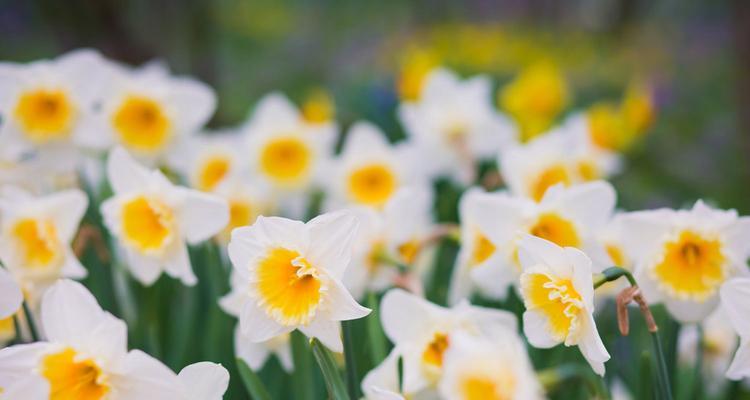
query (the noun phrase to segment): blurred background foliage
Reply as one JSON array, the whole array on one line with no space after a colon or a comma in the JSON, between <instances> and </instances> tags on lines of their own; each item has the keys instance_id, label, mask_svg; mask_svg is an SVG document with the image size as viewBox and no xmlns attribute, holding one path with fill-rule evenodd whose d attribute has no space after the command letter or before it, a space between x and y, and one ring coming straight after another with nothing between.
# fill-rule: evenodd
<instances>
[{"instance_id":1,"label":"blurred background foliage","mask_svg":"<svg viewBox=\"0 0 750 400\"><path fill-rule=\"evenodd\" d=\"M411 60L422 57L423 62L444 64L465 74L488 73L502 86L525 67L543 60L556 64L569 81L571 94L569 111L602 100L618 100L631 80L640 79L655 88L658 115L648 137L630 152L627 171L615 179L624 209L682 205L702 196L724 207L750 213L750 170L748 163L750 148L750 6L746 1L542 0L401 1L263 0L190 0L132 1L116 0L20 1L2 0L0 10L0 59L20 62L54 56L73 48L92 45L114 59L136 64L160 57L179 73L195 75L218 90L220 104L212 125L217 127L240 123L261 94L281 89L300 103L320 86L331 92L343 127L360 118L372 119L396 139L402 134L395 118L398 75Z\"/></svg>"}]
</instances>

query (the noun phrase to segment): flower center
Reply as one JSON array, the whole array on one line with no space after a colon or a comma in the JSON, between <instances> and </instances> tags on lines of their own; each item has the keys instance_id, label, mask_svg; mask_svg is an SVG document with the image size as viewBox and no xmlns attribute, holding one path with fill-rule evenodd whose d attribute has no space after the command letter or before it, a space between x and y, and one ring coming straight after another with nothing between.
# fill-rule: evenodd
<instances>
[{"instance_id":1,"label":"flower center","mask_svg":"<svg viewBox=\"0 0 750 400\"><path fill-rule=\"evenodd\" d=\"M129 201L123 205L122 214L122 223L125 241L142 252L154 252L163 249L173 237L174 227L174 218L171 208L155 199L148 198L144 196L139 196Z\"/></svg>"},{"instance_id":2,"label":"flower center","mask_svg":"<svg viewBox=\"0 0 750 400\"><path fill-rule=\"evenodd\" d=\"M422 354L422 362L428 366L441 368L443 363L443 356L449 345L449 339L447 334L441 333L435 333L432 339L428 344Z\"/></svg>"},{"instance_id":3,"label":"flower center","mask_svg":"<svg viewBox=\"0 0 750 400\"><path fill-rule=\"evenodd\" d=\"M545 317L552 335L559 341L564 341L570 334L574 334L577 330L579 325L578 316L583 307L582 299L569 279L554 279L542 273L533 273L522 277L521 285L527 310L535 310L542 313Z\"/></svg>"},{"instance_id":4,"label":"flower center","mask_svg":"<svg viewBox=\"0 0 750 400\"><path fill-rule=\"evenodd\" d=\"M676 239L667 241L664 245L661 259L652 270L662 286L679 297L702 300L712 295L726 278L725 270L726 258L723 254L720 240L706 237L694 232L685 230Z\"/></svg>"},{"instance_id":5,"label":"flower center","mask_svg":"<svg viewBox=\"0 0 750 400\"><path fill-rule=\"evenodd\" d=\"M112 123L123 144L134 150L144 152L153 152L162 149L171 136L171 122L161 104L154 100L145 96L129 95L120 105L112 116Z\"/></svg>"},{"instance_id":6,"label":"flower center","mask_svg":"<svg viewBox=\"0 0 750 400\"><path fill-rule=\"evenodd\" d=\"M564 164L555 164L548 167L544 170L535 178L530 186L530 194L533 199L538 202L541 200L548 189L553 186L561 183L565 186L569 186L571 183L571 178L568 170Z\"/></svg>"},{"instance_id":7,"label":"flower center","mask_svg":"<svg viewBox=\"0 0 750 400\"><path fill-rule=\"evenodd\" d=\"M302 140L292 137L274 139L267 144L261 152L260 161L260 166L263 173L272 179L282 184L289 184L299 181L308 175L312 158L312 153L309 147Z\"/></svg>"},{"instance_id":8,"label":"flower center","mask_svg":"<svg viewBox=\"0 0 750 400\"><path fill-rule=\"evenodd\" d=\"M93 359L78 360L75 350L66 347L63 351L45 356L42 361L41 374L50 383L50 400L96 400L103 399L110 390L106 377Z\"/></svg>"},{"instance_id":9,"label":"flower center","mask_svg":"<svg viewBox=\"0 0 750 400\"><path fill-rule=\"evenodd\" d=\"M474 246L472 251L470 260L469 265L473 267L483 263L488 259L494 254L496 250L496 246L485 236L481 233L477 231L475 238Z\"/></svg>"},{"instance_id":10,"label":"flower center","mask_svg":"<svg viewBox=\"0 0 750 400\"><path fill-rule=\"evenodd\" d=\"M420 251L422 247L420 241L416 239L414 239L404 242L397 246L396 250L401 260L408 266L410 266L414 264Z\"/></svg>"},{"instance_id":11,"label":"flower center","mask_svg":"<svg viewBox=\"0 0 750 400\"><path fill-rule=\"evenodd\" d=\"M469 376L462 381L461 388L463 395L462 399L467 400L512 400L515 387L515 381L507 371L505 374L499 374L493 379L489 377L479 376Z\"/></svg>"},{"instance_id":12,"label":"flower center","mask_svg":"<svg viewBox=\"0 0 750 400\"><path fill-rule=\"evenodd\" d=\"M611 260L615 266L619 266L625 268L626 260L625 256L620 246L611 243L605 245L605 249Z\"/></svg>"},{"instance_id":13,"label":"flower center","mask_svg":"<svg viewBox=\"0 0 750 400\"><path fill-rule=\"evenodd\" d=\"M12 229L12 235L15 239L16 244L22 255L22 262L25 267L35 269L57 266L63 261L63 253L62 246L58 238L55 226L52 222L28 218L17 221Z\"/></svg>"},{"instance_id":14,"label":"flower center","mask_svg":"<svg viewBox=\"0 0 750 400\"><path fill-rule=\"evenodd\" d=\"M529 233L533 235L552 242L562 247L580 247L581 242L576 229L572 222L554 213L542 213L537 219L534 225L530 228Z\"/></svg>"},{"instance_id":15,"label":"flower center","mask_svg":"<svg viewBox=\"0 0 750 400\"><path fill-rule=\"evenodd\" d=\"M321 293L324 289L321 281L314 267L296 251L283 248L274 248L259 263L257 271L257 290L260 297L259 304L271 317L279 323L286 326L305 325L309 323L315 315L322 298Z\"/></svg>"},{"instance_id":16,"label":"flower center","mask_svg":"<svg viewBox=\"0 0 750 400\"><path fill-rule=\"evenodd\" d=\"M76 114L76 110L74 105L63 90L56 89L54 90L40 89L23 93L20 97L15 109L15 116L28 139L36 143L45 143L66 138L69 136Z\"/></svg>"},{"instance_id":17,"label":"flower center","mask_svg":"<svg viewBox=\"0 0 750 400\"><path fill-rule=\"evenodd\" d=\"M205 161L201 166L198 176L198 189L205 191L212 191L227 175L231 168L231 162L227 157L221 156L214 156Z\"/></svg>"},{"instance_id":18,"label":"flower center","mask_svg":"<svg viewBox=\"0 0 750 400\"><path fill-rule=\"evenodd\" d=\"M349 177L349 192L354 201L371 206L382 206L391 196L396 191L397 181L395 175L388 166L381 164L373 164L356 169Z\"/></svg>"}]
</instances>

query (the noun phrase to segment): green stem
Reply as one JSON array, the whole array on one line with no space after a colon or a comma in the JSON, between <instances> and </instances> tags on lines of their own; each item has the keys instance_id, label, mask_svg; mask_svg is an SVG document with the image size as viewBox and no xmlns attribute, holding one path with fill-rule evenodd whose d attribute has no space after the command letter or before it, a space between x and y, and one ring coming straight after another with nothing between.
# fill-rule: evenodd
<instances>
[{"instance_id":1,"label":"green stem","mask_svg":"<svg viewBox=\"0 0 750 400\"><path fill-rule=\"evenodd\" d=\"M365 318L368 331L368 342L370 349L372 365L378 365L386 358L386 346L385 339L382 328L380 325L379 312L379 305L375 293L369 292L367 295L367 307L374 311Z\"/></svg>"},{"instance_id":2,"label":"green stem","mask_svg":"<svg viewBox=\"0 0 750 400\"><path fill-rule=\"evenodd\" d=\"M300 331L295 331L291 333L291 344L293 357L294 367L292 378L293 383L292 387L294 399L305 400L313 400L315 397L315 383L313 377L312 363L310 351L308 344L308 339Z\"/></svg>"},{"instance_id":3,"label":"green stem","mask_svg":"<svg viewBox=\"0 0 750 400\"><path fill-rule=\"evenodd\" d=\"M236 361L238 370L243 383L248 393L253 400L271 400L271 397L263 383L260 379L244 361L238 358Z\"/></svg>"},{"instance_id":4,"label":"green stem","mask_svg":"<svg viewBox=\"0 0 750 400\"><path fill-rule=\"evenodd\" d=\"M20 323L19 319L15 313L12 318L14 326L14 330L15 334L14 344L19 344L23 343L23 337L20 325Z\"/></svg>"},{"instance_id":5,"label":"green stem","mask_svg":"<svg viewBox=\"0 0 750 400\"><path fill-rule=\"evenodd\" d=\"M672 400L672 395L670 382L663 351L662 345L657 331L651 333L652 340L656 355L657 370L657 374L659 381L659 385L661 393L661 398L665 400Z\"/></svg>"},{"instance_id":6,"label":"green stem","mask_svg":"<svg viewBox=\"0 0 750 400\"><path fill-rule=\"evenodd\" d=\"M346 376L346 380L349 397L352 399L359 399L359 380L357 374L357 368L355 354L355 349L353 337L352 326L353 321L341 321L344 350Z\"/></svg>"},{"instance_id":7,"label":"green stem","mask_svg":"<svg viewBox=\"0 0 750 400\"><path fill-rule=\"evenodd\" d=\"M36 342L40 340L40 337L37 330L36 325L33 319L33 316L30 310L26 301L23 301L22 306L23 310L32 339L33 342Z\"/></svg>"},{"instance_id":8,"label":"green stem","mask_svg":"<svg viewBox=\"0 0 750 400\"><path fill-rule=\"evenodd\" d=\"M696 357L693 374L693 379L692 398L696 400L702 398L702 376L703 354L703 349L704 337L705 333L702 325L698 324L697 327L697 331L698 335L696 347Z\"/></svg>"},{"instance_id":9,"label":"green stem","mask_svg":"<svg viewBox=\"0 0 750 400\"><path fill-rule=\"evenodd\" d=\"M594 289L596 289L608 282L613 282L621 277L625 276L629 282L631 286L637 286L636 281L631 273L627 270L620 267L614 266L606 269L600 274L597 277L594 281Z\"/></svg>"},{"instance_id":10,"label":"green stem","mask_svg":"<svg viewBox=\"0 0 750 400\"><path fill-rule=\"evenodd\" d=\"M349 397L345 386L337 368L331 353L318 339L313 338L311 342L313 353L323 375L329 395L332 400L357 400Z\"/></svg>"}]
</instances>

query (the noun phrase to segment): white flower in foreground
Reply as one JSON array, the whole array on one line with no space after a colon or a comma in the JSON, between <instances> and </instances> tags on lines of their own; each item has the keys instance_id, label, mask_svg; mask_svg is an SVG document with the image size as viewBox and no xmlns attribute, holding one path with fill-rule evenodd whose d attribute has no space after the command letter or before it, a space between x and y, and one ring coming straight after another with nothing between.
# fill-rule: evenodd
<instances>
[{"instance_id":1,"label":"white flower in foreground","mask_svg":"<svg viewBox=\"0 0 750 400\"><path fill-rule=\"evenodd\" d=\"M297 329L309 337L317 338L331 350L339 352L343 350L340 334L340 321L360 318L369 314L370 310L361 306L355 301L340 281L350 262L353 241L357 228L357 219L347 211L320 215L307 223L278 217L259 217L252 226L235 229L228 247L229 256L241 285L233 287L234 292L229 295L242 301L240 319L241 334L254 342L262 342Z\"/></svg>"},{"instance_id":2,"label":"white flower in foreground","mask_svg":"<svg viewBox=\"0 0 750 400\"><path fill-rule=\"evenodd\" d=\"M443 371L444 352L451 347L453 334L463 332L476 337L486 337L490 339L508 330L516 331L516 317L505 311L472 306L467 302L462 302L450 309L441 307L400 289L393 289L385 294L381 303L381 320L384 331L395 347L393 351L403 358L403 392L407 395L416 394L425 390L434 390Z\"/></svg>"},{"instance_id":3,"label":"white flower in foreground","mask_svg":"<svg viewBox=\"0 0 750 400\"><path fill-rule=\"evenodd\" d=\"M405 141L394 145L390 144L384 133L376 126L368 122L357 122L350 129L340 156L331 163L333 177L331 181L327 208L334 209L350 204L359 205L380 209L403 187L414 184L427 184L426 180L419 172L419 167L413 147Z\"/></svg>"},{"instance_id":4,"label":"white flower in foreground","mask_svg":"<svg viewBox=\"0 0 750 400\"><path fill-rule=\"evenodd\" d=\"M725 313L731 325L740 337L740 344L728 369L725 374L729 379L738 380L745 378L750 377L750 320L748 317L750 310L750 278L735 278L725 283L720 290L721 302L721 306Z\"/></svg>"},{"instance_id":5,"label":"white flower in foreground","mask_svg":"<svg viewBox=\"0 0 750 400\"><path fill-rule=\"evenodd\" d=\"M179 372L178 378L184 390L182 399L189 400L221 400L228 387L230 377L228 372L224 367L219 364L208 362L199 362L187 366Z\"/></svg>"},{"instance_id":6,"label":"white flower in foreground","mask_svg":"<svg viewBox=\"0 0 750 400\"><path fill-rule=\"evenodd\" d=\"M7 271L0 267L0 319L5 319L13 315L20 308L23 301L23 296L19 286L17 284L13 278Z\"/></svg>"},{"instance_id":7,"label":"white flower in foreground","mask_svg":"<svg viewBox=\"0 0 750 400\"><path fill-rule=\"evenodd\" d=\"M38 150L60 147L71 149L73 145L87 144L91 136L99 133L88 129L95 107L100 100L100 89L111 74L112 69L105 59L97 52L92 50L75 50L52 60L43 60L25 64L5 64L0 70L0 115L4 116L0 131L3 147L0 151L9 156L19 156L28 150Z\"/></svg>"},{"instance_id":8,"label":"white flower in foreground","mask_svg":"<svg viewBox=\"0 0 750 400\"><path fill-rule=\"evenodd\" d=\"M6 188L0 195L0 258L19 284L26 292L32 303L36 302L47 287L61 277L81 279L87 275L87 271L81 264L72 250L71 245L88 204L87 196L81 190L69 190L38 197L33 196L17 188Z\"/></svg>"},{"instance_id":9,"label":"white flower in foreground","mask_svg":"<svg viewBox=\"0 0 750 400\"><path fill-rule=\"evenodd\" d=\"M604 364L610 357L600 338L593 316L594 308L594 295L591 260L580 250L569 247L564 248L542 239L525 234L520 244L519 256L523 269L521 277L521 293L526 309L523 315L524 332L531 345L540 348L550 348L562 343L568 346L577 346L597 374L604 375Z\"/></svg>"},{"instance_id":10,"label":"white flower in foreground","mask_svg":"<svg viewBox=\"0 0 750 400\"><path fill-rule=\"evenodd\" d=\"M495 258L473 268L470 275L474 283L483 294L500 299L506 295L508 282L517 283L521 268L518 255L518 243L523 234L527 233L552 242L563 247L574 247L582 250L593 259L595 273L611 265L607 255L601 244L597 239L596 234L610 219L614 208L616 195L611 185L604 181L596 181L566 188L559 184L549 189L539 203L523 197L502 195L488 195L495 200L485 201L477 206L487 238L503 256Z\"/></svg>"},{"instance_id":11,"label":"white flower in foreground","mask_svg":"<svg viewBox=\"0 0 750 400\"><path fill-rule=\"evenodd\" d=\"M636 278L647 300L652 303L663 302L671 314L680 322L700 322L715 309L718 303L718 290L726 280L736 276L748 275L746 261L750 252L750 217L738 217L736 210L723 211L712 208L698 200L691 210L670 210L666 209L631 213L626 219L628 247L637 260Z\"/></svg>"},{"instance_id":12,"label":"white flower in foreground","mask_svg":"<svg viewBox=\"0 0 750 400\"><path fill-rule=\"evenodd\" d=\"M127 265L137 280L146 285L152 285L163 271L189 285L194 285L197 281L190 264L186 243L193 244L206 240L219 232L227 224L229 217L228 207L225 201L215 196L173 185L159 170L150 171L139 164L122 148L117 148L110 153L107 165L107 176L115 195L101 205L105 223L127 254Z\"/></svg>"},{"instance_id":13,"label":"white flower in foreground","mask_svg":"<svg viewBox=\"0 0 750 400\"><path fill-rule=\"evenodd\" d=\"M540 201L548 189L559 184L567 187L589 181L605 178L617 169L617 160L608 155L594 150L574 132L570 132L564 129L560 129L534 139L526 144L518 144L510 147L501 153L498 164L504 180L508 185L512 193L529 198L535 201Z\"/></svg>"},{"instance_id":14,"label":"white flower in foreground","mask_svg":"<svg viewBox=\"0 0 750 400\"><path fill-rule=\"evenodd\" d=\"M450 400L522 400L544 399L543 390L535 375L524 344L516 333L508 330L492 338L476 338L459 333L452 337L452 346L445 352L444 373L439 385L439 389L443 399Z\"/></svg>"},{"instance_id":15,"label":"white flower in foreground","mask_svg":"<svg viewBox=\"0 0 750 400\"><path fill-rule=\"evenodd\" d=\"M177 376L168 368L152 357L138 350L127 351L127 329L125 323L101 309L96 300L81 284L63 279L51 287L44 295L41 308L41 327L48 341L13 346L0 350L0 388L23 399L76 399L85 400L114 399L137 399L180 398L182 391Z\"/></svg>"},{"instance_id":16,"label":"white flower in foreground","mask_svg":"<svg viewBox=\"0 0 750 400\"><path fill-rule=\"evenodd\" d=\"M216 97L212 87L191 78L171 76L167 68L160 64L152 63L136 69L120 67L103 91L104 101L95 124L92 128L97 130L96 142L91 145L108 146L114 143L122 146L140 159L152 161L165 155L178 138L199 131L212 115L216 107Z\"/></svg>"},{"instance_id":17,"label":"white flower in foreground","mask_svg":"<svg viewBox=\"0 0 750 400\"><path fill-rule=\"evenodd\" d=\"M480 159L493 157L515 137L514 129L511 123L494 109L492 102L492 84L487 76L478 76L462 81L451 71L444 69L435 69L427 76L418 101L402 103L399 109L399 118L412 139L427 152L430 160L436 164L432 166L435 174L451 176L465 183L470 182L473 178L475 162Z\"/></svg>"},{"instance_id":18,"label":"white flower in foreground","mask_svg":"<svg viewBox=\"0 0 750 400\"><path fill-rule=\"evenodd\" d=\"M250 173L261 178L271 187L282 192L303 192L309 189L317 179L323 162L332 154L335 136L328 133L320 125L308 123L293 104L285 97L277 92L264 97L259 101L251 118L243 129L248 153Z\"/></svg>"},{"instance_id":19,"label":"white flower in foreground","mask_svg":"<svg viewBox=\"0 0 750 400\"><path fill-rule=\"evenodd\" d=\"M399 190L390 200L380 212L370 208L360 207L351 210L357 215L360 224L354 247L352 261L344 276L344 282L355 298L361 298L367 290L380 291L395 285L403 278L407 284L421 290L421 277L428 272L431 260L430 251L426 247L428 238L435 230L432 214L432 193L428 187L407 187ZM398 267L383 258L387 258L408 267L408 271L399 271Z\"/></svg>"}]
</instances>

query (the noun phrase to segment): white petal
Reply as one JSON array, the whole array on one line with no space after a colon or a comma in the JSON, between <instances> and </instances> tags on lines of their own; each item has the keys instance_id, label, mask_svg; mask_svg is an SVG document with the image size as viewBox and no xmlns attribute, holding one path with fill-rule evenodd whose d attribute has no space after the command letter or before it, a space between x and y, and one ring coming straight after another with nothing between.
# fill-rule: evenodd
<instances>
[{"instance_id":1,"label":"white petal","mask_svg":"<svg viewBox=\"0 0 750 400\"><path fill-rule=\"evenodd\" d=\"M377 149L386 148L389 146L388 142L383 132L375 125L366 121L358 121L353 124L349 130L342 152L342 154L355 154L358 152L370 152Z\"/></svg>"},{"instance_id":2,"label":"white petal","mask_svg":"<svg viewBox=\"0 0 750 400\"><path fill-rule=\"evenodd\" d=\"M616 199L616 193L612 185L605 181L597 181L573 186L567 189L561 198L562 206L566 213L573 216L574 220L578 221L589 229L593 229L604 226L610 218L614 210Z\"/></svg>"},{"instance_id":3,"label":"white petal","mask_svg":"<svg viewBox=\"0 0 750 400\"><path fill-rule=\"evenodd\" d=\"M430 327L433 313L432 308L436 306L431 305L425 300L407 292L401 289L392 289L384 295L380 305L381 321L384 331L391 341L397 344L411 340L419 335L424 334Z\"/></svg>"},{"instance_id":4,"label":"white petal","mask_svg":"<svg viewBox=\"0 0 750 400\"><path fill-rule=\"evenodd\" d=\"M587 309L592 313L594 308L593 302L594 296L592 269L592 261L585 253L575 248L567 247L564 250L565 255L573 269L573 283L576 290L581 296Z\"/></svg>"},{"instance_id":5,"label":"white petal","mask_svg":"<svg viewBox=\"0 0 750 400\"><path fill-rule=\"evenodd\" d=\"M470 305L467 300L457 306L455 310L460 316L465 317L476 323L481 330L487 333L492 332L499 327L502 329L516 332L518 328L518 324L516 316L508 311Z\"/></svg>"},{"instance_id":6,"label":"white petal","mask_svg":"<svg viewBox=\"0 0 750 400\"><path fill-rule=\"evenodd\" d=\"M560 277L571 277L572 269L567 262L563 248L549 241L528 234L524 234L519 243L519 258L524 270L541 264L550 267Z\"/></svg>"},{"instance_id":7,"label":"white petal","mask_svg":"<svg viewBox=\"0 0 750 400\"><path fill-rule=\"evenodd\" d=\"M197 400L221 400L228 387L229 381L229 373L222 365L209 362L199 362L187 366L180 371L178 378L186 389L186 399Z\"/></svg>"},{"instance_id":8,"label":"white petal","mask_svg":"<svg viewBox=\"0 0 750 400\"><path fill-rule=\"evenodd\" d=\"M192 269L187 247L184 243L178 243L177 247L167 259L165 259L164 264L165 272L171 276L180 279L182 283L188 286L193 286L197 283L197 279ZM209 267L222 267L219 265L213 265Z\"/></svg>"},{"instance_id":9,"label":"white petal","mask_svg":"<svg viewBox=\"0 0 750 400\"><path fill-rule=\"evenodd\" d=\"M526 310L523 315L523 331L529 342L533 346L537 348L550 348L555 346L560 343L549 332L549 324L546 316L539 312Z\"/></svg>"},{"instance_id":10,"label":"white petal","mask_svg":"<svg viewBox=\"0 0 750 400\"><path fill-rule=\"evenodd\" d=\"M116 362L126 355L127 351L127 328L126 323L105 311L98 325L90 332L85 335L80 336L67 343L92 354L96 354L99 359L112 362Z\"/></svg>"},{"instance_id":11,"label":"white petal","mask_svg":"<svg viewBox=\"0 0 750 400\"><path fill-rule=\"evenodd\" d=\"M276 350L275 353L282 366L285 371L289 373L294 370L294 366L292 354L291 349L291 344L287 343Z\"/></svg>"},{"instance_id":12,"label":"white petal","mask_svg":"<svg viewBox=\"0 0 750 400\"><path fill-rule=\"evenodd\" d=\"M39 359L50 349L50 344L45 342L38 342L34 343L16 345L0 349L0 387L6 388L10 387L19 380L29 376L34 369L38 367Z\"/></svg>"},{"instance_id":13,"label":"white petal","mask_svg":"<svg viewBox=\"0 0 750 400\"><path fill-rule=\"evenodd\" d=\"M146 286L149 286L156 282L163 270L162 262L154 258L139 254L137 251L126 249L126 260L131 274L141 283Z\"/></svg>"},{"instance_id":14,"label":"white petal","mask_svg":"<svg viewBox=\"0 0 750 400\"><path fill-rule=\"evenodd\" d=\"M75 342L82 337L86 336L95 329L105 319L105 314L94 297L84 286L77 282L69 280L60 280L47 290L43 296L41 308L41 320L44 331L51 341L66 343Z\"/></svg>"},{"instance_id":15,"label":"white petal","mask_svg":"<svg viewBox=\"0 0 750 400\"><path fill-rule=\"evenodd\" d=\"M728 281L720 288L721 307L726 313L727 317L735 330L741 337L750 337L750 278L736 278Z\"/></svg>"},{"instance_id":16,"label":"white petal","mask_svg":"<svg viewBox=\"0 0 750 400\"><path fill-rule=\"evenodd\" d=\"M339 211L321 215L313 219L307 224L310 234L310 246L308 254L309 261L324 268L335 279L341 278L351 259L353 241L356 237L358 226L358 220L351 211Z\"/></svg>"},{"instance_id":17,"label":"white petal","mask_svg":"<svg viewBox=\"0 0 750 400\"><path fill-rule=\"evenodd\" d=\"M235 352L236 356L246 362L251 369L256 371L262 368L270 354L270 351L264 343L260 343L254 342L242 335L240 327L236 326L234 333Z\"/></svg>"},{"instance_id":18,"label":"white petal","mask_svg":"<svg viewBox=\"0 0 750 400\"><path fill-rule=\"evenodd\" d=\"M248 299L247 293L242 291L238 289L232 289L228 294L220 298L218 302L222 310L231 315L237 317L240 315L243 308Z\"/></svg>"},{"instance_id":19,"label":"white petal","mask_svg":"<svg viewBox=\"0 0 750 400\"><path fill-rule=\"evenodd\" d=\"M242 335L251 341L257 343L266 341L281 334L291 332L295 327L286 327L269 318L264 311L259 308L254 301L247 301L240 316L240 324Z\"/></svg>"},{"instance_id":20,"label":"white petal","mask_svg":"<svg viewBox=\"0 0 750 400\"><path fill-rule=\"evenodd\" d=\"M84 267L76 257L75 253L69 248L65 249L64 263L60 271L62 277L66 278L81 279L85 278L88 274L88 270Z\"/></svg>"},{"instance_id":21,"label":"white petal","mask_svg":"<svg viewBox=\"0 0 750 400\"><path fill-rule=\"evenodd\" d=\"M51 212L52 219L54 218L57 231L60 238L64 243L70 243L78 229L81 220L88 206L88 199L85 193L79 190L66 190L45 197L41 199L45 208Z\"/></svg>"},{"instance_id":22,"label":"white petal","mask_svg":"<svg viewBox=\"0 0 750 400\"><path fill-rule=\"evenodd\" d=\"M180 228L188 243L193 244L203 241L213 236L218 233L226 226L229 221L229 209L227 201L217 196L189 189L179 188L185 198L184 203L180 209Z\"/></svg>"},{"instance_id":23,"label":"white petal","mask_svg":"<svg viewBox=\"0 0 750 400\"><path fill-rule=\"evenodd\" d=\"M137 163L133 157L122 147L117 147L110 152L107 162L107 178L114 193L125 193L143 189L146 182L149 182L151 174L149 170Z\"/></svg>"},{"instance_id":24,"label":"white petal","mask_svg":"<svg viewBox=\"0 0 750 400\"><path fill-rule=\"evenodd\" d=\"M363 392L368 400L373 399L378 389L396 392L399 392L398 361L400 355L399 348L394 348L384 360L376 367L366 374L362 381L361 387Z\"/></svg>"},{"instance_id":25,"label":"white petal","mask_svg":"<svg viewBox=\"0 0 750 400\"><path fill-rule=\"evenodd\" d=\"M583 336L578 344L580 351L598 375L603 376L605 371L604 367L604 363L611 358L605 347L597 330L595 322L591 314L587 313L582 322L584 331Z\"/></svg>"},{"instance_id":26,"label":"white petal","mask_svg":"<svg viewBox=\"0 0 750 400\"><path fill-rule=\"evenodd\" d=\"M341 338L340 323L336 321L332 321L324 320L320 318L316 318L308 326L300 326L299 330L307 336L311 338L317 338L324 345L332 351L339 353L343 352L343 346Z\"/></svg>"},{"instance_id":27,"label":"white petal","mask_svg":"<svg viewBox=\"0 0 750 400\"><path fill-rule=\"evenodd\" d=\"M740 217L728 230L726 234L727 238L727 246L735 252L736 252L740 259L745 260L750 256L750 217L744 216L746 217Z\"/></svg>"},{"instance_id":28,"label":"white petal","mask_svg":"<svg viewBox=\"0 0 750 400\"><path fill-rule=\"evenodd\" d=\"M23 299L23 295L19 287L11 275L4 269L0 267L0 319L6 318L18 311L21 306Z\"/></svg>"},{"instance_id":29,"label":"white petal","mask_svg":"<svg viewBox=\"0 0 750 400\"><path fill-rule=\"evenodd\" d=\"M183 391L182 385L176 374L158 360L147 354L139 350L131 350L125 358L124 365L125 370L122 377L118 381L117 391L119 396L124 399L174 399L181 398Z\"/></svg>"},{"instance_id":30,"label":"white petal","mask_svg":"<svg viewBox=\"0 0 750 400\"><path fill-rule=\"evenodd\" d=\"M727 378L734 380L740 380L744 378L750 377L750 343L747 339L743 339L726 373Z\"/></svg>"},{"instance_id":31,"label":"white petal","mask_svg":"<svg viewBox=\"0 0 750 400\"><path fill-rule=\"evenodd\" d=\"M671 298L665 298L664 302L667 309L676 320L682 323L696 323L703 320L717 308L719 300L718 296L714 296L702 302L692 301L684 301Z\"/></svg>"},{"instance_id":32,"label":"white petal","mask_svg":"<svg viewBox=\"0 0 750 400\"><path fill-rule=\"evenodd\" d=\"M372 310L362 306L355 300L344 286L338 281L333 279L329 281L327 295L327 318L333 321L340 321L358 319L367 316Z\"/></svg>"},{"instance_id":33,"label":"white petal","mask_svg":"<svg viewBox=\"0 0 750 400\"><path fill-rule=\"evenodd\" d=\"M36 375L26 374L14 380L8 386L0 383L0 387L4 389L1 394L3 399L7 399L12 400L16 399L41 400L50 398L50 387L48 381L40 376Z\"/></svg>"},{"instance_id":34,"label":"white petal","mask_svg":"<svg viewBox=\"0 0 750 400\"><path fill-rule=\"evenodd\" d=\"M508 261L502 259L503 255L498 255L498 257L493 257L486 263L471 270L470 275L471 280L480 290L482 294L492 298L501 300L505 299L508 293L508 289L518 282L519 276L515 265L511 265Z\"/></svg>"},{"instance_id":35,"label":"white petal","mask_svg":"<svg viewBox=\"0 0 750 400\"><path fill-rule=\"evenodd\" d=\"M188 78L172 78L171 83L169 100L179 112L178 123L189 132L197 130L207 122L215 111L217 101L215 92L211 87L202 82Z\"/></svg>"}]
</instances>

